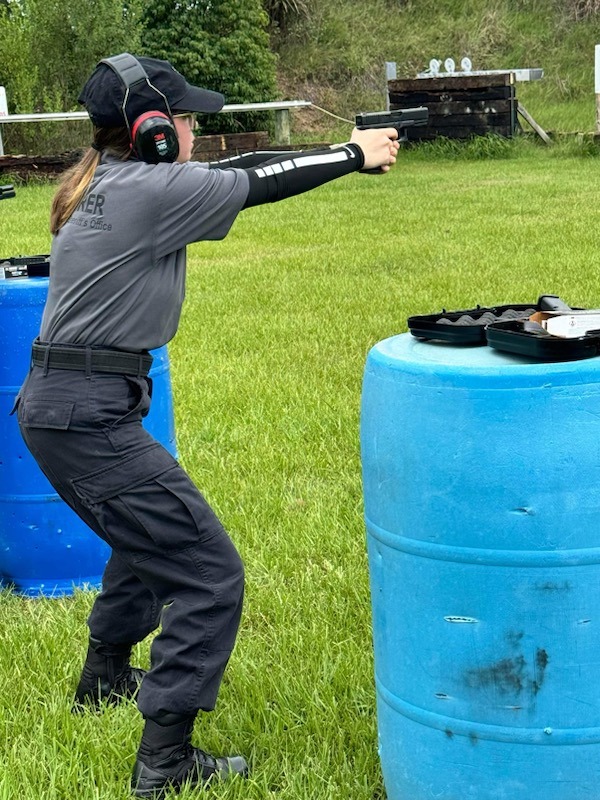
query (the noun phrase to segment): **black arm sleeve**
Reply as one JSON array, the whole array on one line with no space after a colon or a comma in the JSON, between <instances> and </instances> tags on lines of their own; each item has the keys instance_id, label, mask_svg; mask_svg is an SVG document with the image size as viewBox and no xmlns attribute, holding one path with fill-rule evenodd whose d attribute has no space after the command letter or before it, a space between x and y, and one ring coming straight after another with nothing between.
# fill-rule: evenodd
<instances>
[{"instance_id":1,"label":"black arm sleeve","mask_svg":"<svg viewBox=\"0 0 600 800\"><path fill-rule=\"evenodd\" d=\"M279 155L260 166L246 169L249 180L249 193L244 208L281 200L315 188L331 180L361 169L364 164L364 156L362 150L356 144L347 144L334 149L316 150Z\"/></svg>"},{"instance_id":2,"label":"black arm sleeve","mask_svg":"<svg viewBox=\"0 0 600 800\"><path fill-rule=\"evenodd\" d=\"M279 151L253 151L229 158L219 160L208 163L209 169L226 169L232 167L245 170L262 164L280 156L293 157L300 155L300 151Z\"/></svg>"}]
</instances>

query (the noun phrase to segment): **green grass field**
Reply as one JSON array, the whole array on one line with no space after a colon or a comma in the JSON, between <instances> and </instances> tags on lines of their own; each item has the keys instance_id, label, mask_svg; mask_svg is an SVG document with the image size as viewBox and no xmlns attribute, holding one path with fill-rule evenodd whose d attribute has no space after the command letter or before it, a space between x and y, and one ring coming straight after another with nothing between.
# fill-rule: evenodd
<instances>
[{"instance_id":1,"label":"green grass field","mask_svg":"<svg viewBox=\"0 0 600 800\"><path fill-rule=\"evenodd\" d=\"M243 752L252 760L252 779L208 790L204 796L223 800L381 800L385 795L378 765L367 562L362 514L359 436L361 378L367 352L376 341L405 332L408 315L483 304L535 301L540 293L557 293L572 305L599 307L597 203L600 161L581 153L524 144L496 148L494 160L474 148L447 152L425 147L405 153L388 177L353 175L298 198L243 212L225 242L194 244L189 250L188 294L181 329L170 347L178 442L182 462L216 509L244 557L247 573L246 605L240 634L215 713L197 721L195 741L209 750ZM30 600L5 592L0 595L0 800L124 800L142 723L134 704L108 709L101 715L72 716L70 702L84 653L87 617L94 594L79 591L74 598ZM48 252L47 218L52 186L19 188L17 197L0 204L0 256ZM148 642L137 651L142 666L148 663Z\"/></svg>"}]
</instances>

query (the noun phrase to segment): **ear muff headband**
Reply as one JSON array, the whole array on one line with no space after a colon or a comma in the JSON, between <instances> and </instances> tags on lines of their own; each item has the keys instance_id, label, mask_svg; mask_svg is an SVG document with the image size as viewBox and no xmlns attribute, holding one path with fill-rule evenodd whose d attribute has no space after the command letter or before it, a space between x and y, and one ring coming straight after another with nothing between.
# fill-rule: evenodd
<instances>
[{"instance_id":1,"label":"ear muff headband","mask_svg":"<svg viewBox=\"0 0 600 800\"><path fill-rule=\"evenodd\" d=\"M100 62L111 68L121 81L125 88L125 93L121 109L133 148L141 159L149 163L174 162L179 154L179 143L169 104L166 97L150 80L141 63L129 53L122 54L105 59ZM131 119L127 107L129 102L133 106L142 104L146 108L153 105L155 101L157 106L163 105L163 111L156 109L140 113L141 109L134 109Z\"/></svg>"}]
</instances>

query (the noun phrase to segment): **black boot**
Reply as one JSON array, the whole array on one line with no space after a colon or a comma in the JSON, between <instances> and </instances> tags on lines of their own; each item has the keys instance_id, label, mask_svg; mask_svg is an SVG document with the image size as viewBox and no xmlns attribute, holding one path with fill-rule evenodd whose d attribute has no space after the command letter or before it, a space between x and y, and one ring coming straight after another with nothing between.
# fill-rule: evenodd
<instances>
[{"instance_id":1,"label":"black boot","mask_svg":"<svg viewBox=\"0 0 600 800\"><path fill-rule=\"evenodd\" d=\"M86 707L98 709L104 700L114 705L124 699L132 698L136 693L145 674L145 670L130 667L129 661L133 643L115 644L109 643L90 637L87 656L76 692L73 710L78 711Z\"/></svg>"},{"instance_id":2,"label":"black boot","mask_svg":"<svg viewBox=\"0 0 600 800\"><path fill-rule=\"evenodd\" d=\"M185 786L193 786L204 785L213 780L220 780L236 775L248 777L248 765L242 756L222 757L216 758L195 747L190 744L195 715L190 717L172 714L164 714L158 719L147 718L132 777L132 789L135 797L159 799L170 789L178 791Z\"/></svg>"}]
</instances>

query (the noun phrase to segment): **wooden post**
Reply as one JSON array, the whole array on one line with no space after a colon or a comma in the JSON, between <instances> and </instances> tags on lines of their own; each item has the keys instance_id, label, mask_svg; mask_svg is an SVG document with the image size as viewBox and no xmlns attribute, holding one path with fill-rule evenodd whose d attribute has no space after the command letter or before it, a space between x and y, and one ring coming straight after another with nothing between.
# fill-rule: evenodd
<instances>
[{"instance_id":1,"label":"wooden post","mask_svg":"<svg viewBox=\"0 0 600 800\"><path fill-rule=\"evenodd\" d=\"M396 62L385 62L386 72L386 84L385 88L386 106L386 111L390 112L390 102L388 84L390 80L397 80L397 66Z\"/></svg>"},{"instance_id":2,"label":"wooden post","mask_svg":"<svg viewBox=\"0 0 600 800\"><path fill-rule=\"evenodd\" d=\"M290 116L289 109L281 109L275 111L275 142L278 144L290 144Z\"/></svg>"},{"instance_id":3,"label":"wooden post","mask_svg":"<svg viewBox=\"0 0 600 800\"><path fill-rule=\"evenodd\" d=\"M600 45L595 45L595 85L596 107L596 133L600 133Z\"/></svg>"},{"instance_id":4,"label":"wooden post","mask_svg":"<svg viewBox=\"0 0 600 800\"><path fill-rule=\"evenodd\" d=\"M0 86L0 117L8 117L8 111L6 95L5 88L2 86ZM4 156L4 150L2 136L2 126L0 123L0 156Z\"/></svg>"},{"instance_id":5,"label":"wooden post","mask_svg":"<svg viewBox=\"0 0 600 800\"><path fill-rule=\"evenodd\" d=\"M548 135L521 104L522 103L518 103L517 108L520 115L526 120L545 143L549 145L552 144L552 141Z\"/></svg>"}]
</instances>

